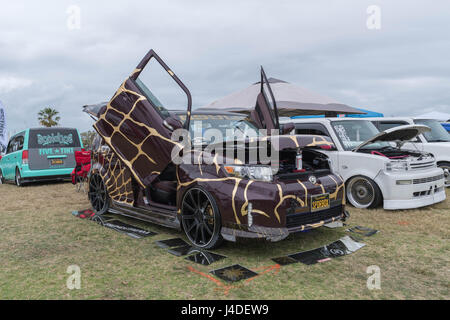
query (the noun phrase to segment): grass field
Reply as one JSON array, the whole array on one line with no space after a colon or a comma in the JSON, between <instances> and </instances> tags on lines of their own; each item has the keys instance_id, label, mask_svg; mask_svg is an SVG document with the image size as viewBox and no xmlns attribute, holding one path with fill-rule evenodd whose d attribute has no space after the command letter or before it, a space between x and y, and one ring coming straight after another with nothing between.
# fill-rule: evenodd
<instances>
[{"instance_id":1,"label":"grass field","mask_svg":"<svg viewBox=\"0 0 450 320\"><path fill-rule=\"evenodd\" d=\"M267 268L274 264L270 258L315 248L334 241L348 233L342 228L337 229L321 228L309 232L297 234L277 243L250 241L227 243L216 252L228 257L209 266L203 266L172 255L155 245L154 241L183 235L179 232L130 220L134 224L143 226L159 235L140 239L134 239L86 220L73 217L70 211L86 209L89 205L85 194L76 192L70 183L31 185L19 189L12 185L0 185L0 299L248 299L450 299L450 293L450 208L450 200L424 209L392 212L381 210L358 210L349 206L350 215L349 226L360 225L377 229L381 232L364 240L367 245L353 254L310 266L298 263L271 270ZM242 281L232 286L217 283L201 274L208 274L210 270L237 263L263 274L250 281ZM78 265L81 269L81 290L68 290L66 284L68 265ZM366 268L375 264L381 269L381 290L368 290L366 284L368 276Z\"/></svg>"}]
</instances>

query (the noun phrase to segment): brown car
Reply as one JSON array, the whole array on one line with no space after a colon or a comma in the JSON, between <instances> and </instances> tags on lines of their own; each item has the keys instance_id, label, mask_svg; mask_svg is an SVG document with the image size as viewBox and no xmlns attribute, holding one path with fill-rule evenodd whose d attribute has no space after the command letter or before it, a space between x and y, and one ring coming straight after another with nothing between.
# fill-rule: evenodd
<instances>
[{"instance_id":1,"label":"brown car","mask_svg":"<svg viewBox=\"0 0 450 320\"><path fill-rule=\"evenodd\" d=\"M174 131L183 128L192 133L194 125L200 121L204 127L213 127L220 130L241 126L257 129L280 129L275 101L263 70L261 74L261 92L255 102L255 110L249 115L225 112L204 111L191 114L191 100L189 91L154 51L150 50L134 71L121 85L110 101L101 105L84 107L86 111L96 118L94 126L99 135L95 143L89 185L89 199L98 215L109 211L131 216L157 224L183 230L193 245L206 249L218 246L223 239L233 241L240 237L249 238L264 238L271 241L280 241L291 233L319 227L329 222L346 219L344 182L341 177L331 172L328 158L316 150L322 148L334 148L333 144L327 137L310 135L261 135L240 140L239 148L248 156L250 148L264 143L269 144L272 152L278 152L278 171L272 170L270 166L262 165L260 160L243 162L233 158L234 152L225 156L209 149L206 141L192 139L193 150L184 147L171 137ZM187 110L183 112L170 112L163 107L154 94L140 79L140 73L151 59L156 59L187 96ZM188 158L201 161L177 162L173 160L173 150ZM296 159L301 152L302 158L302 169L296 167ZM223 143L215 141L215 145L230 148L224 142L229 139L225 136ZM291 131L287 124L280 133Z\"/></svg>"}]
</instances>

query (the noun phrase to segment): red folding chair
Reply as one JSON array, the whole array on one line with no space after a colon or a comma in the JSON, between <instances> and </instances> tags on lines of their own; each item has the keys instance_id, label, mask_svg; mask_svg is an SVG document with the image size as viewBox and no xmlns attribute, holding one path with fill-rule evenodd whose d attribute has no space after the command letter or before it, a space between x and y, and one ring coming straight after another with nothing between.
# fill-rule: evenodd
<instances>
[{"instance_id":1,"label":"red folding chair","mask_svg":"<svg viewBox=\"0 0 450 320\"><path fill-rule=\"evenodd\" d=\"M91 151L75 151L76 166L72 172L71 176L73 185L76 185L77 191L80 191L82 187L85 193L86 192L85 185L87 182L91 166Z\"/></svg>"}]
</instances>

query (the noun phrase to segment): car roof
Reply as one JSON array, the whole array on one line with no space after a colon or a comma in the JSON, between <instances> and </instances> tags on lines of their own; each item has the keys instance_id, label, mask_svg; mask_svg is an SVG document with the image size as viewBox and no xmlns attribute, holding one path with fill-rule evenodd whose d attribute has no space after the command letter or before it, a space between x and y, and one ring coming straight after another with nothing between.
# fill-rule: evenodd
<instances>
[{"instance_id":1,"label":"car roof","mask_svg":"<svg viewBox=\"0 0 450 320\"><path fill-rule=\"evenodd\" d=\"M371 121L404 121L408 121L414 119L411 117L375 117L371 118L365 118Z\"/></svg>"},{"instance_id":2,"label":"car roof","mask_svg":"<svg viewBox=\"0 0 450 320\"><path fill-rule=\"evenodd\" d=\"M32 127L34 128L30 128L24 129L18 132L13 135L11 135L10 140L15 137L20 135L28 131L33 130L47 131L55 129L63 129L76 130L78 133L78 129L77 128L69 127Z\"/></svg>"},{"instance_id":3,"label":"car roof","mask_svg":"<svg viewBox=\"0 0 450 320\"><path fill-rule=\"evenodd\" d=\"M33 127L35 128L30 128L25 130L45 130L62 129L66 129L75 130L79 131L78 130L77 128L69 127Z\"/></svg>"}]
</instances>

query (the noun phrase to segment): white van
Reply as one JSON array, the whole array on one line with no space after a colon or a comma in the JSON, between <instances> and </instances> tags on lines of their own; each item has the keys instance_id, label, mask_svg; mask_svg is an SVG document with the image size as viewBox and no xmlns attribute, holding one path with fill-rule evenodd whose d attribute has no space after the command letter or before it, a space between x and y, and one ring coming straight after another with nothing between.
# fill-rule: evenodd
<instances>
[{"instance_id":1,"label":"white van","mask_svg":"<svg viewBox=\"0 0 450 320\"><path fill-rule=\"evenodd\" d=\"M440 122L432 119L421 119L398 117L387 117L383 118L368 118L381 131L391 128L408 124L421 124L430 127L431 131L418 135L417 138L404 144L403 149L415 149L431 153L433 154L437 162L438 167L445 169L446 183L445 181L446 187L450 187L450 135L441 124Z\"/></svg>"}]
</instances>

